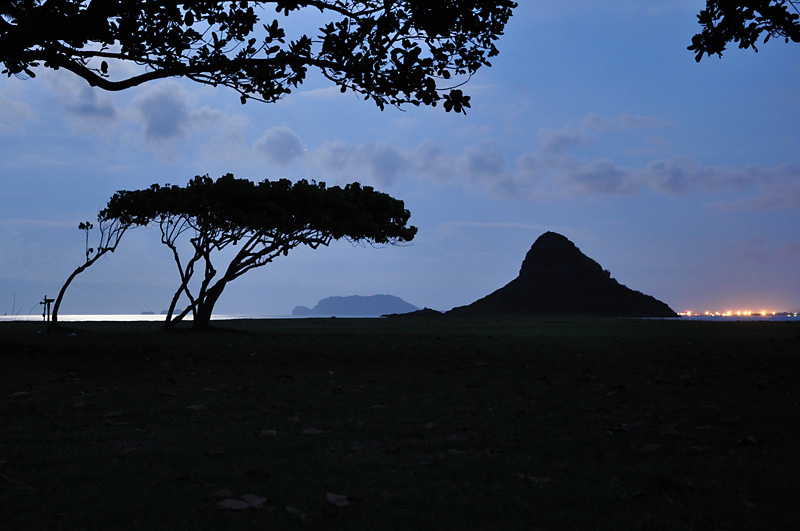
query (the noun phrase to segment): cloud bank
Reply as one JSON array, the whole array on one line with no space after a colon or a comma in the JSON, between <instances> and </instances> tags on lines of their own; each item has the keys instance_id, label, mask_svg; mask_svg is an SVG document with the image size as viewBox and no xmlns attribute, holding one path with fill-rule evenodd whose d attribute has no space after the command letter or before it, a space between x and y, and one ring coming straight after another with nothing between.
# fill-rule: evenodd
<instances>
[{"instance_id":1,"label":"cloud bank","mask_svg":"<svg viewBox=\"0 0 800 531\"><path fill-rule=\"evenodd\" d=\"M404 177L428 182L472 186L497 194L535 200L548 200L590 196L632 196L649 192L678 197L694 194L705 194L727 208L738 210L765 210L781 208L800 208L800 167L790 164L780 165L770 168L753 165L740 168L706 165L692 158L677 156L654 158L639 166L623 164L609 157L590 158L575 152L598 143L603 137L626 131L670 127L669 123L653 118L627 115L612 119L590 114L579 125L553 129L543 128L537 134L534 149L521 153L512 159L500 144L488 140L465 146L458 154L436 140L426 139L413 148L405 149L383 142L367 142L353 145L338 141L327 142L306 154L306 161L322 173L352 180L368 181L383 187L390 187ZM268 132L255 147L277 163L286 164L299 158L298 151L303 144L295 133L286 127Z\"/></svg>"},{"instance_id":2,"label":"cloud bank","mask_svg":"<svg viewBox=\"0 0 800 531\"><path fill-rule=\"evenodd\" d=\"M628 133L633 145L625 146L628 153L646 153L653 135L674 125L654 117L630 115L607 117L593 113L560 128L543 128L530 133L529 149L515 150L486 136L457 150L441 141L424 137L409 148L382 140L348 143L340 139L326 140L316 146L307 145L295 130L282 124L262 132L254 142L246 140L252 131L246 115L230 115L194 104L191 94L174 81L159 82L135 97L127 107L120 107L110 95L59 80L59 87L71 95L65 108L70 114L100 123L125 118L141 125L141 136L148 144L170 146L177 140L212 132L190 149L213 154L222 161L235 151L237 163L249 158L251 164L265 162L298 177L313 174L316 178L363 182L390 189L405 178L436 185L462 186L475 191L529 200L544 201L593 196L610 197L652 193L675 197L703 194L724 208L734 210L765 210L800 207L800 167L793 165L731 167L707 165L695 159L678 155L655 158L640 157L621 161L613 156L593 156L607 141ZM0 119L0 135L19 135L20 125L33 118L28 104L0 95L0 104L5 104L4 119ZM618 147L609 152L621 153Z\"/></svg>"}]
</instances>

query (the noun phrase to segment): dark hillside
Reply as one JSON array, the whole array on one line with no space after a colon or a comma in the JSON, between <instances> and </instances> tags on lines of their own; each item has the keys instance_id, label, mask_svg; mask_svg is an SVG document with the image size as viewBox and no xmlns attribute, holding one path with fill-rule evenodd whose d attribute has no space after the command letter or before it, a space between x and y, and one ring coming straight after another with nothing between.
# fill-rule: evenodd
<instances>
[{"instance_id":1,"label":"dark hillside","mask_svg":"<svg viewBox=\"0 0 800 531\"><path fill-rule=\"evenodd\" d=\"M452 309L450 313L462 315L501 314L536 315L582 315L644 317L677 317L676 313L667 305L651 296L632 290L616 281L596 262L582 253L568 238L553 232L547 232L539 237L528 252L522 264L519 276L503 287L489 295L469 305Z\"/></svg>"}]
</instances>

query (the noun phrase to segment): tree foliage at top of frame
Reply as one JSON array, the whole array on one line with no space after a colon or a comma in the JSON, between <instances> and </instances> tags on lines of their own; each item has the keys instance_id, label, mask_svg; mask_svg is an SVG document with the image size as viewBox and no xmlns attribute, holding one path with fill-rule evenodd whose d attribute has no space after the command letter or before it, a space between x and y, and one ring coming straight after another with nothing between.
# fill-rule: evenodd
<instances>
[{"instance_id":1,"label":"tree foliage at top of frame","mask_svg":"<svg viewBox=\"0 0 800 531\"><path fill-rule=\"evenodd\" d=\"M688 49L694 51L698 62L706 55L710 56L714 54L721 56L729 43L734 42L742 49L751 48L758 52L757 43L763 34L765 43L772 38L783 38L787 44L790 40L796 43L800 42L800 13L797 0L707 0L706 7L698 16L698 21L702 27L702 31L694 36Z\"/></svg>"},{"instance_id":2,"label":"tree foliage at top of frame","mask_svg":"<svg viewBox=\"0 0 800 531\"><path fill-rule=\"evenodd\" d=\"M447 111L463 112L470 100L458 87L499 52L495 45L517 3L510 0L274 0L270 1L154 0L8 0L0 3L0 57L7 75L35 77L35 67L64 68L85 79L91 85L115 92L156 79L179 77L214 86L226 86L239 92L242 103L251 98L273 103L302 84L312 67L344 91L349 89L375 102L382 110L385 105L422 104L435 106L440 100ZM135 73L121 63L137 65ZM286 33L307 26L291 37Z\"/></svg>"}]
</instances>

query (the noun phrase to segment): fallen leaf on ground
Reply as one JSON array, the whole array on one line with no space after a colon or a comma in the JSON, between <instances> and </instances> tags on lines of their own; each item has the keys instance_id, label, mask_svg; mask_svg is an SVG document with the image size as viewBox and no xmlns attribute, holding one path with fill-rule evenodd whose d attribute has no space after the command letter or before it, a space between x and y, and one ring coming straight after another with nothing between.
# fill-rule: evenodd
<instances>
[{"instance_id":1,"label":"fallen leaf on ground","mask_svg":"<svg viewBox=\"0 0 800 531\"><path fill-rule=\"evenodd\" d=\"M756 505L748 495L744 494L740 494L739 499L740 502L744 505L748 507L756 507Z\"/></svg>"},{"instance_id":2,"label":"fallen leaf on ground","mask_svg":"<svg viewBox=\"0 0 800 531\"><path fill-rule=\"evenodd\" d=\"M685 437L681 433L676 430L676 424L666 424L661 427L660 432L661 436L680 437Z\"/></svg>"},{"instance_id":3,"label":"fallen leaf on ground","mask_svg":"<svg viewBox=\"0 0 800 531\"><path fill-rule=\"evenodd\" d=\"M261 467L255 467L248 470L247 475L251 477L262 478L266 478L270 477L270 473L268 469Z\"/></svg>"},{"instance_id":4,"label":"fallen leaf on ground","mask_svg":"<svg viewBox=\"0 0 800 531\"><path fill-rule=\"evenodd\" d=\"M306 428L301 431L301 435L311 436L312 435L317 435L326 433L326 431L317 429L316 428L312 428L308 427L310 428Z\"/></svg>"},{"instance_id":5,"label":"fallen leaf on ground","mask_svg":"<svg viewBox=\"0 0 800 531\"><path fill-rule=\"evenodd\" d=\"M657 443L649 443L639 448L638 451L640 453L652 453L662 448L662 445Z\"/></svg>"},{"instance_id":6,"label":"fallen leaf on ground","mask_svg":"<svg viewBox=\"0 0 800 531\"><path fill-rule=\"evenodd\" d=\"M247 502L243 500L235 499L226 499L217 503L217 507L220 509L235 510L239 510L250 509L251 505Z\"/></svg>"},{"instance_id":7,"label":"fallen leaf on ground","mask_svg":"<svg viewBox=\"0 0 800 531\"><path fill-rule=\"evenodd\" d=\"M543 485L551 482L551 477L537 477L524 474L518 473L513 475L516 477L522 479L531 483L539 485Z\"/></svg>"},{"instance_id":8,"label":"fallen leaf on ground","mask_svg":"<svg viewBox=\"0 0 800 531\"><path fill-rule=\"evenodd\" d=\"M268 498L250 494L241 495L241 499L236 499L231 497L224 499L217 503L217 507L220 509L234 510L261 509L268 500ZM231 492L226 490L222 490L217 492L212 496L217 497L221 497L222 494L228 494L232 496Z\"/></svg>"},{"instance_id":9,"label":"fallen leaf on ground","mask_svg":"<svg viewBox=\"0 0 800 531\"><path fill-rule=\"evenodd\" d=\"M327 501L332 504L339 507L343 507L349 505L353 499L349 496L336 494L329 492L326 493Z\"/></svg>"},{"instance_id":10,"label":"fallen leaf on ground","mask_svg":"<svg viewBox=\"0 0 800 531\"><path fill-rule=\"evenodd\" d=\"M244 494L241 498L253 508L261 508L267 502L268 498L255 495L251 494Z\"/></svg>"},{"instance_id":11,"label":"fallen leaf on ground","mask_svg":"<svg viewBox=\"0 0 800 531\"><path fill-rule=\"evenodd\" d=\"M19 391L21 392L16 392L9 395L9 398L24 398L29 396L29 393L24 391Z\"/></svg>"},{"instance_id":12,"label":"fallen leaf on ground","mask_svg":"<svg viewBox=\"0 0 800 531\"><path fill-rule=\"evenodd\" d=\"M277 434L276 430L272 429L268 430L262 430L258 433L259 437L275 437Z\"/></svg>"}]
</instances>

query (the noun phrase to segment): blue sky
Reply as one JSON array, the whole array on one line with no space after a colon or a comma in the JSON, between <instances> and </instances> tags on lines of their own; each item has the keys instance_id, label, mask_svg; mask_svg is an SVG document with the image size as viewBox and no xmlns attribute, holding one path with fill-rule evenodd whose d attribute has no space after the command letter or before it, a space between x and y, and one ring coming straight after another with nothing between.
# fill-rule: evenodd
<instances>
[{"instance_id":1,"label":"blue sky","mask_svg":"<svg viewBox=\"0 0 800 531\"><path fill-rule=\"evenodd\" d=\"M698 64L686 47L698 28L695 16L705 2L676 0L589 2L521 2L499 42L500 56L471 80L465 90L473 99L467 116L447 114L440 108L379 109L314 77L279 103L239 105L238 94L174 79L112 94L92 89L71 74L40 69L35 80L0 79L0 313L39 311L38 300L54 294L83 257L83 240L76 224L93 219L115 191L162 183L185 184L193 175L230 173L248 179L306 178L338 185L357 180L404 200L420 233L411 245L402 247L354 247L344 242L314 251L302 248L231 283L217 305L218 313L281 315L330 295L392 293L416 305L444 310L474 301L512 280L533 240L548 229L563 234L627 286L659 298L676 310L800 309L800 149L800 47L775 40L753 52L730 49L722 59L708 58ZM134 313L165 310L179 279L168 249L160 244L157 230L139 229L127 234L116 254L108 255L76 280L65 297L62 313Z\"/></svg>"}]
</instances>

